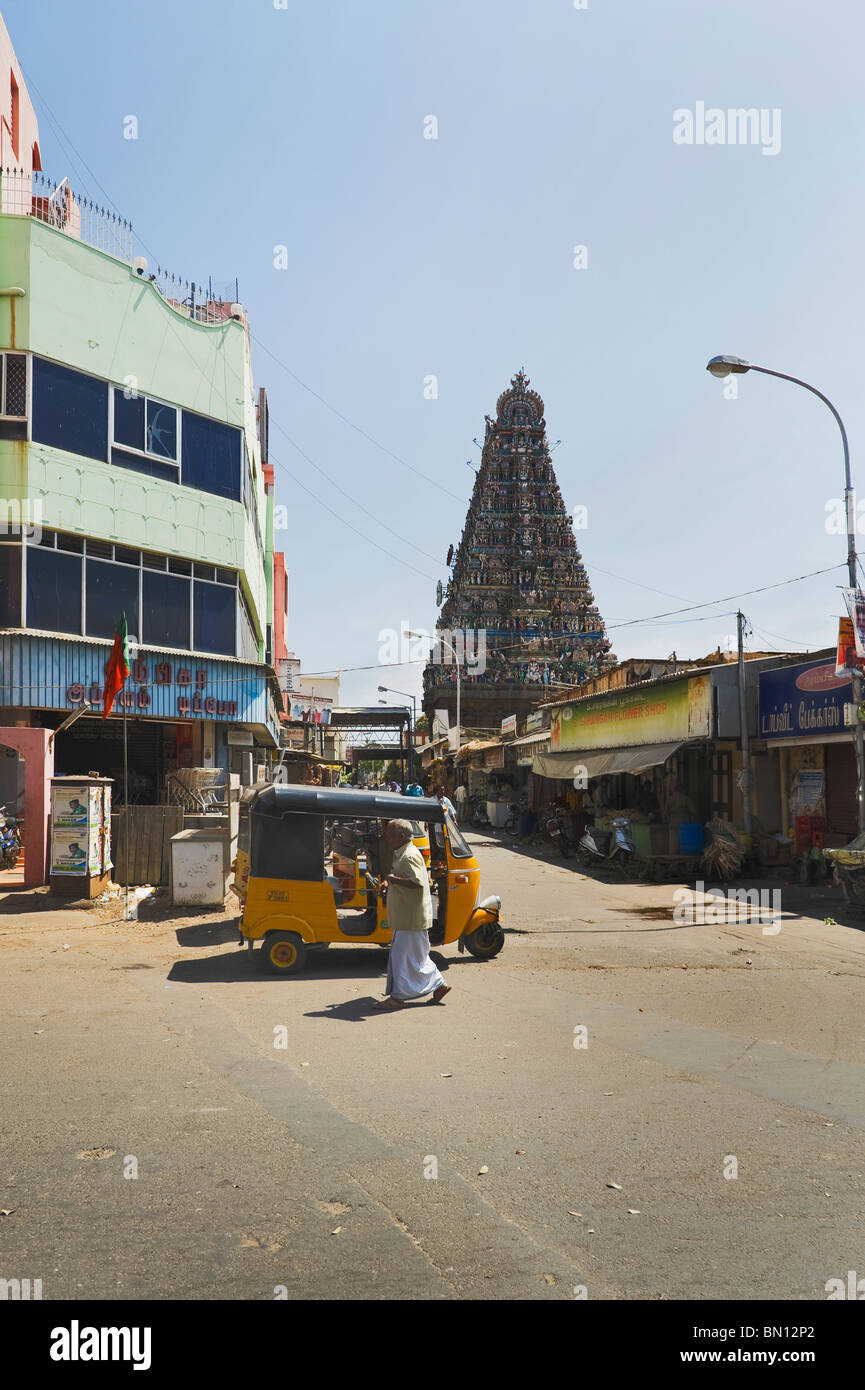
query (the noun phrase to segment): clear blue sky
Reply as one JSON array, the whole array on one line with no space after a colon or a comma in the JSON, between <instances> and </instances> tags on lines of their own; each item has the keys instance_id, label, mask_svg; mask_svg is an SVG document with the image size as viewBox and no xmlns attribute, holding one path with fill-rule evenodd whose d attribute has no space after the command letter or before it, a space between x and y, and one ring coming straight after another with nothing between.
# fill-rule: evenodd
<instances>
[{"instance_id":1,"label":"clear blue sky","mask_svg":"<svg viewBox=\"0 0 865 1390\"><path fill-rule=\"evenodd\" d=\"M447 491L437 489L349 427L255 345L255 380L269 391L278 498L290 520L279 538L291 571L290 643L309 672L376 664L381 629L435 625L434 584L460 534L484 417L521 364L542 396L565 503L588 506L589 527L577 537L618 656L704 655L736 628L728 603L706 622L615 625L844 562L844 537L825 533L825 503L843 489L841 439L826 407L801 389L754 374L740 379L737 401L703 370L708 357L726 351L810 380L834 400L845 419L865 503L865 412L862 401L865 124L861 91L865 12L859 0L729 0L716 6L687 0L589 0L585 11L568 0L287 0L154 0L136 7L109 0L0 0L40 118L44 168L103 197L53 127L45 99L62 130L161 263L188 278L238 279L255 337L346 418ZM752 648L818 647L835 641L843 569L740 602L756 629ZM781 150L771 157L752 145L675 145L673 111L705 106L781 109ZM375 703L378 682L420 693L420 665L344 676L343 702ZM368 539L355 534L294 483L285 468ZM123 139L123 119L138 116L140 139ZM328 483L279 432L278 425L333 481ZM574 245L588 246L588 268L572 268ZM425 375L438 376L438 400L424 400ZM426 115L438 118L438 140L423 139ZM288 270L273 268L277 245L288 247Z\"/></svg>"}]
</instances>

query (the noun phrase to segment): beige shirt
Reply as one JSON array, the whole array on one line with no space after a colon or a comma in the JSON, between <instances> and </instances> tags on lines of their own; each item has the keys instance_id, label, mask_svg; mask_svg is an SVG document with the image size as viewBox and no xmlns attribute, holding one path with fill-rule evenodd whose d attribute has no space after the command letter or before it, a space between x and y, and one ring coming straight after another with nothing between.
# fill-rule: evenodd
<instances>
[{"instance_id":1,"label":"beige shirt","mask_svg":"<svg viewBox=\"0 0 865 1390\"><path fill-rule=\"evenodd\" d=\"M391 873L411 880L422 886L420 890L390 883L387 889L387 923L393 931L429 931L432 925L432 907L428 873L422 854L411 840L394 851Z\"/></svg>"}]
</instances>

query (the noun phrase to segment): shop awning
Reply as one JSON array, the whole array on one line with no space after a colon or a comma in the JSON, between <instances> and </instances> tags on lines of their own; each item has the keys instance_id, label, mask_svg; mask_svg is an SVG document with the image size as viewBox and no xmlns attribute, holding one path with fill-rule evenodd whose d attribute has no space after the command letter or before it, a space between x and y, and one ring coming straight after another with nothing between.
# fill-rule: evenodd
<instances>
[{"instance_id":1,"label":"shop awning","mask_svg":"<svg viewBox=\"0 0 865 1390\"><path fill-rule=\"evenodd\" d=\"M588 779L618 773L638 773L663 763L682 746L683 740L668 743L604 750L560 752L539 752L534 757L532 767L533 772L547 778L572 781L577 766L585 767Z\"/></svg>"},{"instance_id":2,"label":"shop awning","mask_svg":"<svg viewBox=\"0 0 865 1390\"><path fill-rule=\"evenodd\" d=\"M509 741L504 746L516 746L539 745L545 742L549 743L550 735L550 729L526 735Z\"/></svg>"}]
</instances>

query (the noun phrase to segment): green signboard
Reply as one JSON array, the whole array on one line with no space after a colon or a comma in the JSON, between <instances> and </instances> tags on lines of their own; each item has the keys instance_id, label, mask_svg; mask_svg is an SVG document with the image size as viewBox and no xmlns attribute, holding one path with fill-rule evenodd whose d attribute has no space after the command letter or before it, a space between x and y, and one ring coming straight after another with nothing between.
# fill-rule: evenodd
<instances>
[{"instance_id":1,"label":"green signboard","mask_svg":"<svg viewBox=\"0 0 865 1390\"><path fill-rule=\"evenodd\" d=\"M551 751L585 750L635 746L708 736L710 732L711 688L709 675L657 684L646 690L623 689L618 693L601 695L552 710Z\"/></svg>"}]
</instances>

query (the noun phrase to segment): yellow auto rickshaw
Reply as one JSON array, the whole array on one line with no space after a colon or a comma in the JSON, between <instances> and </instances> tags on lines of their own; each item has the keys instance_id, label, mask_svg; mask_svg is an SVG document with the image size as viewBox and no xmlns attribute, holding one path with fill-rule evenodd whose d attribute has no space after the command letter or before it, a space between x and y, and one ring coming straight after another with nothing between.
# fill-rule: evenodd
<instances>
[{"instance_id":1,"label":"yellow auto rickshaw","mask_svg":"<svg viewBox=\"0 0 865 1390\"><path fill-rule=\"evenodd\" d=\"M392 858L383 833L389 819L413 821L414 843L427 839L435 919L429 938L433 945L456 944L481 960L495 957L504 945L498 896L479 901L480 868L456 824L435 798L411 798L410 808L399 794L299 785L272 784L245 789L239 808L238 849L231 888L241 903L240 936L250 950L261 941L260 960L270 971L278 975L299 973L312 951L322 950L335 942L388 946L391 937L383 888Z\"/></svg>"}]
</instances>

